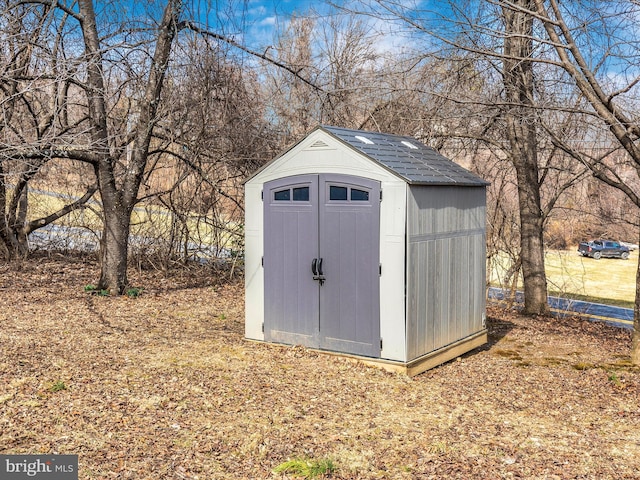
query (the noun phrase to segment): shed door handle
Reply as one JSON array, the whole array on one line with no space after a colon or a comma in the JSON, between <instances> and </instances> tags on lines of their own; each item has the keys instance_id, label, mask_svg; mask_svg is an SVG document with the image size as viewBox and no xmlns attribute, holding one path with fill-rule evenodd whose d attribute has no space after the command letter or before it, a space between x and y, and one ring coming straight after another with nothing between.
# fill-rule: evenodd
<instances>
[{"instance_id":1,"label":"shed door handle","mask_svg":"<svg viewBox=\"0 0 640 480\"><path fill-rule=\"evenodd\" d=\"M324 284L325 278L323 275L322 265L323 259L321 258L314 258L312 262L312 267L311 265L313 276L313 280L317 280L321 286Z\"/></svg>"}]
</instances>

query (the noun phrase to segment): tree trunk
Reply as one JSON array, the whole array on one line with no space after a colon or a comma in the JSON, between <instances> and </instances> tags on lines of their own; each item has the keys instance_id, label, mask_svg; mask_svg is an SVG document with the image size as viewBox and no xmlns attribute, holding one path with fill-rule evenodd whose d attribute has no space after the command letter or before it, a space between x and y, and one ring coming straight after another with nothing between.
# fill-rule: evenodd
<instances>
[{"instance_id":1,"label":"tree trunk","mask_svg":"<svg viewBox=\"0 0 640 480\"><path fill-rule=\"evenodd\" d=\"M2 241L2 246L0 258L4 256L7 261L17 260L26 256L26 250L23 243L22 245L18 242L18 238L11 229L4 229L0 237Z\"/></svg>"},{"instance_id":2,"label":"tree trunk","mask_svg":"<svg viewBox=\"0 0 640 480\"><path fill-rule=\"evenodd\" d=\"M128 263L128 248L130 228L130 218L135 199L129 202L124 202L122 192L118 189L112 164L104 160L94 167L100 190L103 207L103 228L101 242L101 273L97 288L101 290L105 290L115 295L123 294L128 285L127 271Z\"/></svg>"},{"instance_id":3,"label":"tree trunk","mask_svg":"<svg viewBox=\"0 0 640 480\"><path fill-rule=\"evenodd\" d=\"M4 166L0 159L0 239L3 247L2 251L7 258L5 259L10 260L12 256L12 246L10 230L7 220L7 193L5 181Z\"/></svg>"},{"instance_id":4,"label":"tree trunk","mask_svg":"<svg viewBox=\"0 0 640 480\"><path fill-rule=\"evenodd\" d=\"M128 261L128 241L130 229L130 215L126 215L118 209L110 208L104 208L104 225L101 242L101 273L98 285L98 290L106 290L113 294L123 294L128 285L127 271Z\"/></svg>"},{"instance_id":5,"label":"tree trunk","mask_svg":"<svg viewBox=\"0 0 640 480\"><path fill-rule=\"evenodd\" d=\"M6 187L3 182L0 186L0 201L3 207L0 211L0 239L2 240L4 253L8 261L14 260L23 259L28 255L28 233L25 227L27 215L28 199L28 187L24 186L17 203L17 212L11 211L7 212L7 202ZM0 164L0 176L4 170Z\"/></svg>"},{"instance_id":6,"label":"tree trunk","mask_svg":"<svg viewBox=\"0 0 640 480\"><path fill-rule=\"evenodd\" d=\"M544 261L543 228L544 218L541 207L537 147L536 118L534 108L534 89L532 51L533 22L530 16L520 11L504 7L503 11L505 26L503 77L507 107L505 115L507 136L511 147L511 159L516 171L519 203L522 269L524 282L524 314L548 314L547 285ZM521 0L514 2L525 9L530 7L530 0Z\"/></svg>"},{"instance_id":7,"label":"tree trunk","mask_svg":"<svg viewBox=\"0 0 640 480\"><path fill-rule=\"evenodd\" d=\"M92 0L79 0L78 4L81 15L85 49L88 59L86 88L89 116L92 128L91 132L92 148L96 156L94 168L103 205L103 229L101 241L101 273L97 289L108 291L113 294L123 294L127 284L128 237L130 216L125 214L121 195L117 188L115 176L115 162L110 155L104 80L101 47Z\"/></svg>"},{"instance_id":8,"label":"tree trunk","mask_svg":"<svg viewBox=\"0 0 640 480\"><path fill-rule=\"evenodd\" d=\"M26 257L28 253L28 233L25 227L27 222L28 200L28 195L29 187L27 183L21 193L18 204L18 208L15 227L14 229L17 242L18 254L21 257Z\"/></svg>"},{"instance_id":9,"label":"tree trunk","mask_svg":"<svg viewBox=\"0 0 640 480\"><path fill-rule=\"evenodd\" d=\"M640 365L640 261L639 259L636 276L636 289L634 309L634 320L631 351L630 356L632 364L636 365Z\"/></svg>"},{"instance_id":10,"label":"tree trunk","mask_svg":"<svg viewBox=\"0 0 640 480\"><path fill-rule=\"evenodd\" d=\"M517 173L520 222L521 259L524 285L524 313L532 315L549 313L547 294L547 285L544 261L543 227L544 219L541 211L536 149L535 148L535 132L527 138L509 135L513 151L518 156L513 162ZM533 153L528 149L532 147Z\"/></svg>"}]
</instances>

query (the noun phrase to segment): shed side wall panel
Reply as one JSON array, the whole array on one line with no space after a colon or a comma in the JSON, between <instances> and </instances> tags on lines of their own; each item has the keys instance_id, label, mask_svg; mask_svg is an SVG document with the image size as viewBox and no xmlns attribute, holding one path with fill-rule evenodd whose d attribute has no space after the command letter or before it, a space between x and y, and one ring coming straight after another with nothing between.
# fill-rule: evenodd
<instances>
[{"instance_id":1,"label":"shed side wall panel","mask_svg":"<svg viewBox=\"0 0 640 480\"><path fill-rule=\"evenodd\" d=\"M485 201L485 187L412 186L408 192L407 215L407 355L409 361L481 331L484 327L485 303Z\"/></svg>"}]
</instances>

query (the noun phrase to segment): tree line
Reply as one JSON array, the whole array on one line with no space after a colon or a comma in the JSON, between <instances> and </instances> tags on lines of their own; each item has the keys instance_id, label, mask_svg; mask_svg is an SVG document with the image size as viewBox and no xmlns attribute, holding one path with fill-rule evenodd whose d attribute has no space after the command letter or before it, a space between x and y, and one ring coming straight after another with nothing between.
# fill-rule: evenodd
<instances>
[{"instance_id":1,"label":"tree line","mask_svg":"<svg viewBox=\"0 0 640 480\"><path fill-rule=\"evenodd\" d=\"M640 204L640 157L637 91L640 80L640 58L636 35L640 6L635 0L559 2L555 0L476 0L410 3L381 0L363 0L280 18L282 27L256 39L244 3L209 3L169 0L142 5L123 2L1 0L0 103L4 120L0 125L0 251L7 260L27 255L30 233L83 211L91 211L98 220L101 268L98 288L120 294L126 288L132 224L141 205L162 207L172 215L161 225L168 254L186 257L194 227L208 233L230 230L241 239L243 179L318 123L415 136L491 181L488 193L488 257L510 257L507 282L523 276L526 314L548 314L544 252L549 244L565 246L588 234L638 237L637 214ZM44 188L70 192L69 200L39 212L30 203L29 189ZM636 294L633 361L640 364L640 293Z\"/></svg>"}]
</instances>

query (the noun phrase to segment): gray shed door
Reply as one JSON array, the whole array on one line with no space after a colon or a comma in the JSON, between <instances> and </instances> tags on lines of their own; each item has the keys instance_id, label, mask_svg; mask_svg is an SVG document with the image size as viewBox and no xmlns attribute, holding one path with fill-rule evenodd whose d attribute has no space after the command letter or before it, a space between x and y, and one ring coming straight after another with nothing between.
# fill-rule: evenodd
<instances>
[{"instance_id":1,"label":"gray shed door","mask_svg":"<svg viewBox=\"0 0 640 480\"><path fill-rule=\"evenodd\" d=\"M290 176L265 183L264 202L265 340L375 357L380 357L379 290L379 244L380 182L358 177L332 174Z\"/></svg>"}]
</instances>

